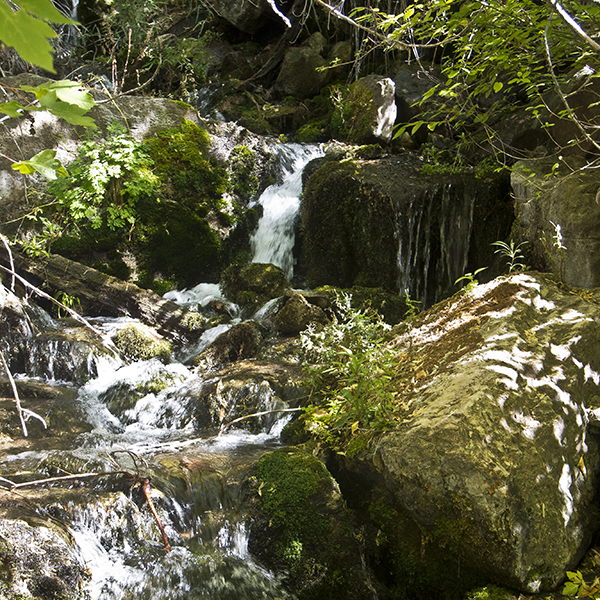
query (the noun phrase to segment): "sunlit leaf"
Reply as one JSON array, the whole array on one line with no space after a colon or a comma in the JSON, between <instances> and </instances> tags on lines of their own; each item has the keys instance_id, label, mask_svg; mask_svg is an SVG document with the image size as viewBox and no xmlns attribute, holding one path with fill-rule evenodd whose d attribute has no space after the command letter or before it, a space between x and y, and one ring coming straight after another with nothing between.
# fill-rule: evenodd
<instances>
[{"instance_id":1,"label":"sunlit leaf","mask_svg":"<svg viewBox=\"0 0 600 600\"><path fill-rule=\"evenodd\" d=\"M22 112L18 112L23 109L22 105L16 101L12 101L4 104L0 104L0 112L5 114L11 117L18 117L22 116Z\"/></svg>"},{"instance_id":2,"label":"sunlit leaf","mask_svg":"<svg viewBox=\"0 0 600 600\"><path fill-rule=\"evenodd\" d=\"M55 158L56 154L55 150L45 149L30 159L18 162L13 164L12 168L19 171L24 174L32 174L38 172L48 179L53 180L68 175L67 171L59 160Z\"/></svg>"},{"instance_id":3,"label":"sunlit leaf","mask_svg":"<svg viewBox=\"0 0 600 600\"><path fill-rule=\"evenodd\" d=\"M12 0L12 2L38 18L47 21L58 24L76 24L76 22L67 17L55 8L50 0Z\"/></svg>"}]
</instances>

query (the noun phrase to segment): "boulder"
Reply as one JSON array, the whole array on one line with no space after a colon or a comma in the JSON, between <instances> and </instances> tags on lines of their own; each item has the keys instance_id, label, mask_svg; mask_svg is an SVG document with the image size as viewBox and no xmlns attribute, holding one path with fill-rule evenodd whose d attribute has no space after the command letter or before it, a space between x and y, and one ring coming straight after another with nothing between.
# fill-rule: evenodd
<instances>
[{"instance_id":1,"label":"boulder","mask_svg":"<svg viewBox=\"0 0 600 600\"><path fill-rule=\"evenodd\" d=\"M392 79L374 75L370 75L360 79L352 84L344 107L345 119L349 130L347 139L350 143L361 144L368 144L376 142L390 142L397 114L397 107L395 101L395 84Z\"/></svg>"},{"instance_id":2,"label":"boulder","mask_svg":"<svg viewBox=\"0 0 600 600\"><path fill-rule=\"evenodd\" d=\"M517 242L528 242L523 248L528 257L528 262L538 270L551 271L569 285L588 288L600 286L600 241L597 236L600 225L600 207L597 201L597 193L600 186L600 177L595 169L582 169L584 162L571 159L542 158L537 160L519 161L512 170L511 181L514 193L515 217L513 236Z\"/></svg>"},{"instance_id":3,"label":"boulder","mask_svg":"<svg viewBox=\"0 0 600 600\"><path fill-rule=\"evenodd\" d=\"M355 456L335 454L333 470L348 503L371 516L374 527L369 551L371 564L386 565L398 586L419 573L445 590L488 579L528 594L555 589L583 555L597 526L596 502L600 464L597 429L590 424L590 412L600 404L600 309L594 295L570 293L542 275L531 273L502 277L446 300L421 315L391 343L399 355L394 382L402 409L396 428L354 448Z\"/></svg>"},{"instance_id":4,"label":"boulder","mask_svg":"<svg viewBox=\"0 0 600 600\"><path fill-rule=\"evenodd\" d=\"M285 303L278 312L275 318L275 326L278 332L287 335L296 335L305 329L310 324L316 324L325 325L329 323L329 319L322 307L310 302L310 297L307 299L302 293L294 291L286 291ZM326 301L326 298L320 296L316 299Z\"/></svg>"},{"instance_id":5,"label":"boulder","mask_svg":"<svg viewBox=\"0 0 600 600\"><path fill-rule=\"evenodd\" d=\"M484 274L493 277L495 263L492 242L507 237L512 223L512 212L506 179L500 174L479 179L472 173L466 173L425 176L421 170L422 162L411 154L372 160L322 160L315 171L310 165L301 202L301 253L295 272L305 276L308 286L332 285L344 288L356 286L377 287L408 293L425 308L456 291L455 281L467 272L473 272L483 265L491 266Z\"/></svg>"},{"instance_id":6,"label":"boulder","mask_svg":"<svg viewBox=\"0 0 600 600\"><path fill-rule=\"evenodd\" d=\"M285 54L274 88L284 96L292 96L301 100L309 98L319 93L320 89L326 84L329 76L327 70L321 71L317 70L327 66L327 61L321 54L324 47L322 41L323 36L315 33L303 46L290 48Z\"/></svg>"},{"instance_id":7,"label":"boulder","mask_svg":"<svg viewBox=\"0 0 600 600\"><path fill-rule=\"evenodd\" d=\"M238 29L246 33L255 33L264 23L263 14L270 9L269 4L267 0L260 0L249 2L242 0L215 0L211 2L211 9Z\"/></svg>"},{"instance_id":8,"label":"boulder","mask_svg":"<svg viewBox=\"0 0 600 600\"><path fill-rule=\"evenodd\" d=\"M78 553L65 540L68 535L61 536L48 527L33 527L21 520L0 519L0 547L2 555L2 571L0 577L3 598L52 598L58 600L74 600L88 598L89 573L83 564Z\"/></svg>"},{"instance_id":9,"label":"boulder","mask_svg":"<svg viewBox=\"0 0 600 600\"><path fill-rule=\"evenodd\" d=\"M282 269L272 264L251 263L244 265L232 265L225 270L221 277L220 286L223 293L227 298L243 307L255 309L262 305L267 301L282 296L287 288L289 288L289 283Z\"/></svg>"}]
</instances>

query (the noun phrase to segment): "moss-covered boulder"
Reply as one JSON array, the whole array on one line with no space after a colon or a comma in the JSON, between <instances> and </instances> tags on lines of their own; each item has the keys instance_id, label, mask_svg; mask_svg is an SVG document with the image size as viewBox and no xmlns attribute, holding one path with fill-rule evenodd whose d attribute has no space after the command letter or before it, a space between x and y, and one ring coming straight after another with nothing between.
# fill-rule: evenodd
<instances>
[{"instance_id":1,"label":"moss-covered boulder","mask_svg":"<svg viewBox=\"0 0 600 600\"><path fill-rule=\"evenodd\" d=\"M390 588L400 597L409 590L435 585L440 593L463 591L485 583L480 577L529 594L556 589L581 558L599 524L596 501L600 478L599 437L593 418L600 412L600 312L593 293L574 293L539 274L529 273L499 278L441 302L413 319L410 329L400 326L390 345L398 355L392 382L398 393L394 429L381 434L355 452L336 453L329 465L349 503L371 518L370 562L383 574L388 572Z\"/></svg>"},{"instance_id":2,"label":"moss-covered boulder","mask_svg":"<svg viewBox=\"0 0 600 600\"><path fill-rule=\"evenodd\" d=\"M275 326L277 331L285 335L295 335L304 330L310 324L316 324L325 325L330 322L326 313L322 307L310 302L310 296L307 297L301 293L293 291L287 291L284 299L285 303L276 314L275 319ZM327 300L323 297L320 297L321 300Z\"/></svg>"},{"instance_id":3,"label":"moss-covered boulder","mask_svg":"<svg viewBox=\"0 0 600 600\"><path fill-rule=\"evenodd\" d=\"M112 336L112 341L122 354L127 358L134 361L147 360L156 357L164 362L168 362L171 358L172 348L171 343L164 339L150 328L139 323L133 323L125 326Z\"/></svg>"},{"instance_id":4,"label":"moss-covered boulder","mask_svg":"<svg viewBox=\"0 0 600 600\"><path fill-rule=\"evenodd\" d=\"M323 464L311 454L300 449L286 448L265 455L258 461L252 488L256 522L250 534L249 549L272 568L288 572L288 584L301 600L363 599L371 596L360 557L359 543L354 534L349 514L335 482Z\"/></svg>"},{"instance_id":5,"label":"moss-covered boulder","mask_svg":"<svg viewBox=\"0 0 600 600\"><path fill-rule=\"evenodd\" d=\"M254 321L246 321L234 325L215 339L210 345L197 356L191 359L191 363L207 371L217 370L228 364L242 359L251 358L255 356L267 332L263 326Z\"/></svg>"},{"instance_id":6,"label":"moss-covered boulder","mask_svg":"<svg viewBox=\"0 0 600 600\"><path fill-rule=\"evenodd\" d=\"M277 298L283 295L286 289L290 287L286 275L282 269L272 264L252 263L243 265L231 265L221 274L220 286L223 293L227 298L245 308L251 310L260 306L270 299Z\"/></svg>"}]
</instances>

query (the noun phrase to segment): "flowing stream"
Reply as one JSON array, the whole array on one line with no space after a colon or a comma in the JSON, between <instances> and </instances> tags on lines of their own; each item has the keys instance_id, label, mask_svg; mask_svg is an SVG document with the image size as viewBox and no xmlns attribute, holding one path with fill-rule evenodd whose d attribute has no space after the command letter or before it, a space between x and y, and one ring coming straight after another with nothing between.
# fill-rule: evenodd
<instances>
[{"instance_id":1,"label":"flowing stream","mask_svg":"<svg viewBox=\"0 0 600 600\"><path fill-rule=\"evenodd\" d=\"M77 481L67 493L63 486L42 499L36 513L44 518L50 516L66 525L78 550L78 560L90 572L89 595L92 600L217 598L226 599L291 598L277 575L259 565L247 548L253 521L249 518L244 482L260 455L280 445L279 435L290 414L273 412L224 430L218 426L246 412L272 411L293 405L294 381L286 382L286 393L261 376L230 383L189 363L231 324L209 328L193 347L182 349L175 362L164 364L157 359L126 363L111 352L108 340L117 330L130 324L130 319L95 319L95 325L103 330L107 346L96 350L47 338L33 339L18 379L22 386L40 386L52 400L38 403L50 427L45 433L39 423L32 423L28 451L4 453L0 461L1 476L16 481L75 473L112 473L98 478L89 486ZM289 165L282 183L267 190L260 199L265 211L253 240L254 261L274 262L292 274L293 221L298 210L302 168L322 151L293 145L286 150ZM225 300L215 284L199 284L195 289L168 293L170 299L210 315L215 299L227 310L233 324L238 320L238 308ZM83 386L64 380L56 366L69 363L71 372L86 372ZM41 313L46 327L59 337L68 335L64 325ZM148 492L164 530L164 537L150 511L143 482L150 482Z\"/></svg>"},{"instance_id":2,"label":"flowing stream","mask_svg":"<svg viewBox=\"0 0 600 600\"><path fill-rule=\"evenodd\" d=\"M298 144L289 144L284 146L282 152L286 161L286 168L282 182L271 186L263 193L259 200L264 212L251 239L253 255L252 262L261 263L271 263L283 269L287 277L291 280L294 268L293 250L294 244L294 226L300 204L300 197L302 190L302 173L303 169L309 161L323 155L321 147L305 146Z\"/></svg>"}]
</instances>

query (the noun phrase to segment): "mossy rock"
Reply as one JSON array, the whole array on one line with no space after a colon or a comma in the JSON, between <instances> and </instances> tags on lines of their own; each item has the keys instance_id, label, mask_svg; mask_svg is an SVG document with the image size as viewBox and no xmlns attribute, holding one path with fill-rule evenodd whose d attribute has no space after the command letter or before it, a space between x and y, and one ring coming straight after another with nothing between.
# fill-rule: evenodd
<instances>
[{"instance_id":1,"label":"mossy rock","mask_svg":"<svg viewBox=\"0 0 600 600\"><path fill-rule=\"evenodd\" d=\"M350 516L335 482L323 464L313 455L298 448L286 448L265 455L257 462L253 497L257 512L258 527L253 527L249 542L250 550L271 567L288 572L288 585L300 600L362 599L370 596L365 581L366 577L361 564L358 543L354 537Z\"/></svg>"},{"instance_id":2,"label":"mossy rock","mask_svg":"<svg viewBox=\"0 0 600 600\"><path fill-rule=\"evenodd\" d=\"M144 360L148 360L155 357L164 362L169 362L171 358L172 348L170 342L160 338L157 334L153 334L149 329L139 324L129 324L118 331L111 339L120 352L129 359L135 361Z\"/></svg>"},{"instance_id":3,"label":"mossy rock","mask_svg":"<svg viewBox=\"0 0 600 600\"><path fill-rule=\"evenodd\" d=\"M389 196L376 187L357 178L361 168L361 161L345 160L339 161L329 160L308 178L301 203L302 235L302 250L298 270L304 273L308 287L331 285L347 288L356 285L364 287L380 287L393 291L397 286L397 243L395 225L397 217L393 202Z\"/></svg>"},{"instance_id":4,"label":"mossy rock","mask_svg":"<svg viewBox=\"0 0 600 600\"><path fill-rule=\"evenodd\" d=\"M220 282L221 289L225 297L243 307L257 307L271 299L281 297L290 286L284 271L275 265L259 263L252 263L244 265L232 265L223 272Z\"/></svg>"},{"instance_id":5,"label":"mossy rock","mask_svg":"<svg viewBox=\"0 0 600 600\"><path fill-rule=\"evenodd\" d=\"M255 357L260 345L267 333L264 327L253 321L246 321L235 325L220 335L200 354L191 360L192 364L203 367L208 370L215 370L221 368L225 365L242 359Z\"/></svg>"}]
</instances>

